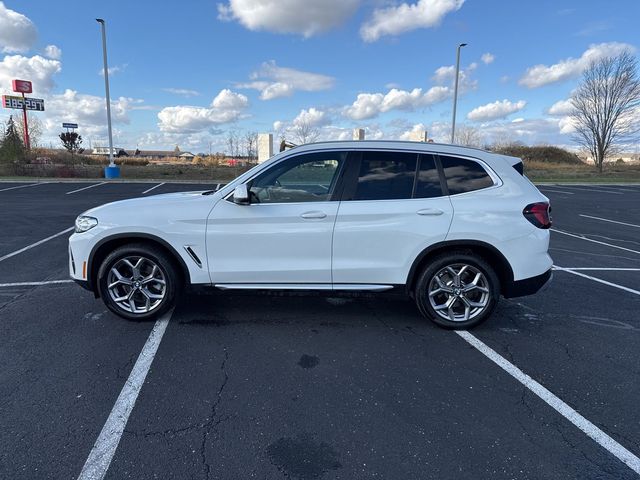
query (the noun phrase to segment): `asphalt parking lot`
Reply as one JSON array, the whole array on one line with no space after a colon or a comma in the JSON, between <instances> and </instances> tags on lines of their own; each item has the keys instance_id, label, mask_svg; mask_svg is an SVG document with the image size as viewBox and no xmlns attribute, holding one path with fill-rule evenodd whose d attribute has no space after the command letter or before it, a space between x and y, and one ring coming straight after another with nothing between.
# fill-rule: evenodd
<instances>
[{"instance_id":1,"label":"asphalt parking lot","mask_svg":"<svg viewBox=\"0 0 640 480\"><path fill-rule=\"evenodd\" d=\"M554 224L550 251L557 269L551 287L536 296L502 301L492 319L467 334L442 330L421 318L410 300L383 295L358 298L212 294L185 294L174 312L156 323L132 323L111 315L100 301L68 280L66 241L76 215L93 206L118 199L176 191L215 188L215 184L87 183L0 183L0 479L118 478L313 479L427 479L636 478L640 472L640 206L640 185L546 185L539 188L552 200Z\"/></svg>"}]
</instances>

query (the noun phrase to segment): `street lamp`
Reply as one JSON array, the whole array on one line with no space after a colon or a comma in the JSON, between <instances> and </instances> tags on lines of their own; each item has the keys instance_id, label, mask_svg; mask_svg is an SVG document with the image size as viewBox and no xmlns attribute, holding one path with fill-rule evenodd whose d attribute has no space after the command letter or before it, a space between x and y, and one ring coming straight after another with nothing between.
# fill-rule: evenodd
<instances>
[{"instance_id":1,"label":"street lamp","mask_svg":"<svg viewBox=\"0 0 640 480\"><path fill-rule=\"evenodd\" d=\"M101 26L102 38L104 73L106 98L107 118L108 125L109 147L109 166L105 168L105 178L115 178L119 177L119 168L115 165L113 155L113 149L112 126L111 120L110 97L108 73L107 51L106 40L106 27L104 19L95 19Z\"/></svg>"},{"instance_id":2,"label":"street lamp","mask_svg":"<svg viewBox=\"0 0 640 480\"><path fill-rule=\"evenodd\" d=\"M453 112L452 121L451 140L451 144L454 144L455 132L456 113L457 105L458 86L459 80L459 72L460 56L460 52L461 48L468 45L465 43L460 43L457 48L456 66L455 77L455 83L453 101Z\"/></svg>"}]
</instances>

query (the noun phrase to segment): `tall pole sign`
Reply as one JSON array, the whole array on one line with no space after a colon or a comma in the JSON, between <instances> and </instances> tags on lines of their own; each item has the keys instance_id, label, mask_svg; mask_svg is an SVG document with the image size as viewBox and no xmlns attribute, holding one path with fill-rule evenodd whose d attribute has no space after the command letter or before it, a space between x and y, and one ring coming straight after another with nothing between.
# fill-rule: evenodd
<instances>
[{"instance_id":1,"label":"tall pole sign","mask_svg":"<svg viewBox=\"0 0 640 480\"><path fill-rule=\"evenodd\" d=\"M22 97L23 122L24 128L24 141L26 149L30 151L30 142L28 130L28 122L26 101L25 97L25 93L32 93L32 83L29 81L15 79L12 81L13 91L16 92L21 93Z\"/></svg>"}]
</instances>

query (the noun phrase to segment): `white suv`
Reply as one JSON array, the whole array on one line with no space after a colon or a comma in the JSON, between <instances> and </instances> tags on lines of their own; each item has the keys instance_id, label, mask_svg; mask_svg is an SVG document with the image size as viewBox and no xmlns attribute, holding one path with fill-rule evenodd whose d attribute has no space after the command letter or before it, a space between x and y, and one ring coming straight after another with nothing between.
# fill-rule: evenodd
<instances>
[{"instance_id":1,"label":"white suv","mask_svg":"<svg viewBox=\"0 0 640 480\"><path fill-rule=\"evenodd\" d=\"M219 191L166 194L111 203L87 211L77 218L75 232L69 239L69 265L72 278L102 298L110 310L127 319L153 319L172 307L185 285L205 285L223 289L358 291L382 291L400 289L414 298L421 313L445 328L470 328L489 317L501 295L511 297L535 293L550 279L552 262L548 250L550 219L548 201L524 175L521 159L468 148L428 143L367 141L312 143L283 152L245 173Z\"/></svg>"}]
</instances>

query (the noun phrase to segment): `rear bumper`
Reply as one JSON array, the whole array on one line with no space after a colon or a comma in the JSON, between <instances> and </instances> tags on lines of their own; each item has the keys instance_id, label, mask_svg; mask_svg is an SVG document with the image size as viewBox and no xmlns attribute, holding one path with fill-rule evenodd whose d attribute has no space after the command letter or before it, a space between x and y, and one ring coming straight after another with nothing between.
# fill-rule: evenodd
<instances>
[{"instance_id":1,"label":"rear bumper","mask_svg":"<svg viewBox=\"0 0 640 480\"><path fill-rule=\"evenodd\" d=\"M540 275L512 282L505 286L503 290L503 296L506 298L520 297L534 294L549 285L553 276L552 269L550 269Z\"/></svg>"}]
</instances>

